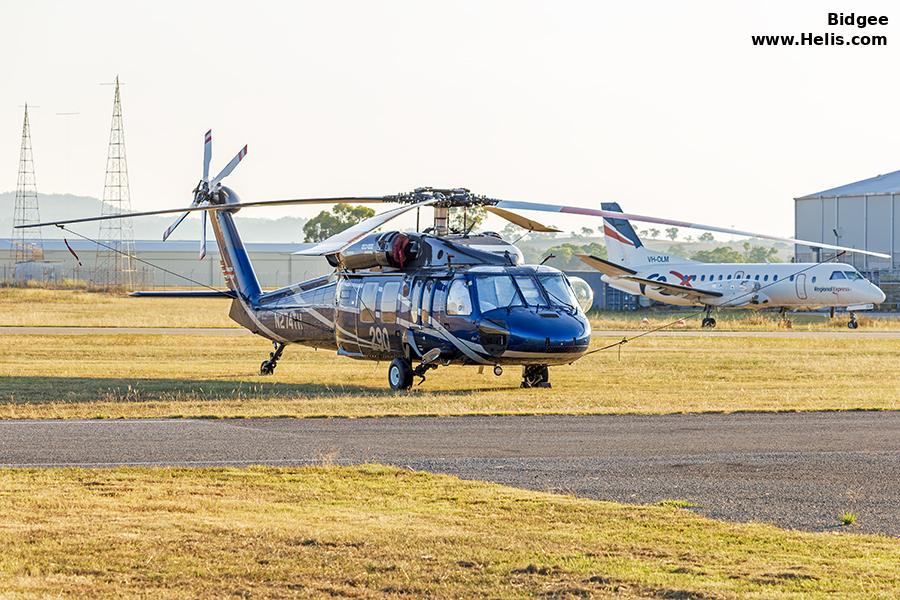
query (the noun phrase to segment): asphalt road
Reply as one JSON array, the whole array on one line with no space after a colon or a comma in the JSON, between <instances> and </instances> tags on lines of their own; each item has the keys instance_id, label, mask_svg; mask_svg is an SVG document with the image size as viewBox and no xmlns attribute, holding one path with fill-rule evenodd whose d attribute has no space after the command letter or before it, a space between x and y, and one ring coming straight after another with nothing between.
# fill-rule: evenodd
<instances>
[{"instance_id":1,"label":"asphalt road","mask_svg":"<svg viewBox=\"0 0 900 600\"><path fill-rule=\"evenodd\" d=\"M786 527L818 531L837 529L838 516L847 509L859 515L853 530L900 535L900 414L896 412L758 413L640 416L636 415L331 419L0 421L0 465L18 467L147 465L298 465L323 462L350 463L377 462L486 480L532 489L570 493L591 498L648 504L666 499L685 499L700 505L694 510L715 518L738 521L764 521Z\"/></svg>"},{"instance_id":2,"label":"asphalt road","mask_svg":"<svg viewBox=\"0 0 900 600\"><path fill-rule=\"evenodd\" d=\"M249 331L241 328L145 327L95 327L49 326L0 326L0 335L85 335L104 334L205 335L236 336L251 335ZM652 337L725 337L758 338L803 338L848 339L856 338L873 339L900 339L900 331L831 330L811 331L790 331L786 330L770 331L686 330L674 330L670 329L651 333ZM593 338L614 338L631 337L647 330L602 330L593 332Z\"/></svg>"}]
</instances>

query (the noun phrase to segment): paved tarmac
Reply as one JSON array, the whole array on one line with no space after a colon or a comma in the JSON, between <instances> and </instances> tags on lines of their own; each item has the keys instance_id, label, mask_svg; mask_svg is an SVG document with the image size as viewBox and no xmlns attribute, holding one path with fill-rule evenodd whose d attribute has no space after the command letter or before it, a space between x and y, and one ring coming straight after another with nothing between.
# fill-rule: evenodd
<instances>
[{"instance_id":1,"label":"paved tarmac","mask_svg":"<svg viewBox=\"0 0 900 600\"><path fill-rule=\"evenodd\" d=\"M0 326L0 335L85 335L108 334L199 335L235 336L251 335L249 331L241 328L141 327L100 327L40 326ZM831 330L811 331L790 331L786 330L770 331L687 330L675 330L669 329L648 334L654 337L714 337L771 338L870 339L900 339L900 331ZM593 338L613 338L632 337L647 330L601 330L593 332Z\"/></svg>"},{"instance_id":2,"label":"paved tarmac","mask_svg":"<svg viewBox=\"0 0 900 600\"><path fill-rule=\"evenodd\" d=\"M17 467L149 465L298 465L331 462L347 464L377 462L486 480L525 488L570 493L585 497L649 504L666 499L684 499L698 504L696 511L718 519L767 522L786 527L817 531L838 530L838 516L848 509L859 516L852 530L900 536L900 411L861 412L755 413L639 416L635 415L330 419L0 421L0 465Z\"/></svg>"}]
</instances>

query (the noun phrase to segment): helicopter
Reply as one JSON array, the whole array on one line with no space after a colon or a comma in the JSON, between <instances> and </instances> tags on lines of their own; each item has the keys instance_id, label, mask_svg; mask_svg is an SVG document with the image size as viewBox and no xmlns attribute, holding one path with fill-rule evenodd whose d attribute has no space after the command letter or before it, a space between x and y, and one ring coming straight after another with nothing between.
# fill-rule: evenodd
<instances>
[{"instance_id":1,"label":"helicopter","mask_svg":"<svg viewBox=\"0 0 900 600\"><path fill-rule=\"evenodd\" d=\"M208 179L212 150L212 131L204 136L203 173L188 207L30 224L19 227L55 226L65 229L67 225L110 219L181 213L163 235L164 240L194 211L202 214L200 258L206 255L207 219L218 244L221 268L228 291L143 292L135 295L180 297L220 295L232 298L229 317L250 331L273 342L273 350L260 366L260 375L272 375L287 345L296 344L332 350L342 357L389 362L387 378L391 390L407 390L431 370L452 364L490 367L498 377L507 366L521 366L523 388L550 388L549 366L573 363L587 353L592 331L586 312L592 304L592 291L585 282L546 265L523 265L522 252L493 233L473 234L467 225L458 233L449 228L450 209L480 207L531 232L560 231L514 211L527 210L633 220L761 237L818 247L880 255L873 252L654 217L579 207L495 199L471 193L467 188L419 188L411 192L382 196L289 199L243 202L235 191L221 183L248 153L246 145L213 179ZM322 256L334 269L333 273L271 291L262 290L233 218L241 208L342 203L395 203L401 206L382 212L295 254ZM420 232L388 231L374 232L395 217L427 206L434 210L434 226Z\"/></svg>"}]
</instances>

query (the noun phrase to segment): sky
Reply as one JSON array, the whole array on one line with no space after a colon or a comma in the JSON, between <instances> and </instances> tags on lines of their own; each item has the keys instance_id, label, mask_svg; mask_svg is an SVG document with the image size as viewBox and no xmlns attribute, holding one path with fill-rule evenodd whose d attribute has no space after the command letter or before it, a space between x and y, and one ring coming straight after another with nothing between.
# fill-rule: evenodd
<instances>
[{"instance_id":1,"label":"sky","mask_svg":"<svg viewBox=\"0 0 900 600\"><path fill-rule=\"evenodd\" d=\"M0 191L15 189L23 103L29 102L38 192L102 195L113 91L107 84L120 76L133 210L186 206L201 174L203 133L214 129L213 173L246 143L250 154L226 181L245 200L396 193L421 186L462 187L497 198L598 207L601 201L618 201L626 211L776 234L793 233L793 197L900 169L900 87L897 82L900 11L893 2L841 1L841 11L888 16L892 24L864 29L826 26L828 6L818 1L663 1L259 2L53 2L4 2L0 22L0 55L5 56L0 100ZM887 34L887 47L753 47L750 34L797 34ZM313 215L317 208L255 210L252 216ZM555 218L551 224L575 229L586 223Z\"/></svg>"}]
</instances>

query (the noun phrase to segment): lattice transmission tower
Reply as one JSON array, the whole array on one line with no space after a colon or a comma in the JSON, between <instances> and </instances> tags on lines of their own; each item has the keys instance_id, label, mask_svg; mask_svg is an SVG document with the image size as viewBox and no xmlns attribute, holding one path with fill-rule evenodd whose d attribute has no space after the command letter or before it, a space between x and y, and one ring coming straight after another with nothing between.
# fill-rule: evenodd
<instances>
[{"instance_id":1,"label":"lattice transmission tower","mask_svg":"<svg viewBox=\"0 0 900 600\"><path fill-rule=\"evenodd\" d=\"M132 258L134 251L134 240L133 227L130 219L111 219L100 221L95 267L92 282L95 286L103 288L133 288L135 271ZM115 215L131 212L131 207L121 103L119 80L116 76L113 111L110 134L104 189L101 208L101 215Z\"/></svg>"},{"instance_id":2,"label":"lattice transmission tower","mask_svg":"<svg viewBox=\"0 0 900 600\"><path fill-rule=\"evenodd\" d=\"M40 222L30 131L27 103L25 106L14 211L11 252L11 256L13 264L43 259L42 235L40 228L24 229L15 229L16 226Z\"/></svg>"}]
</instances>

